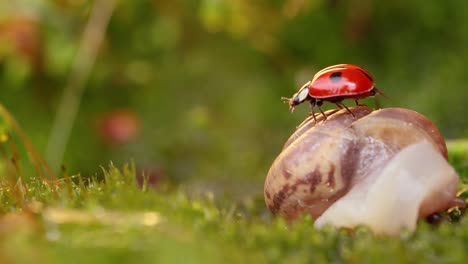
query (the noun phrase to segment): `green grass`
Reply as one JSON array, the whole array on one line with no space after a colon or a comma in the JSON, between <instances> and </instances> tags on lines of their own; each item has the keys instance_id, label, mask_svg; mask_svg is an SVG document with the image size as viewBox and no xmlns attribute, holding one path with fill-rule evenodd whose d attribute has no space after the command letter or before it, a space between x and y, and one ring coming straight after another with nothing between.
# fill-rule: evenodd
<instances>
[{"instance_id":1,"label":"green grass","mask_svg":"<svg viewBox=\"0 0 468 264\"><path fill-rule=\"evenodd\" d=\"M462 263L468 254L468 218L464 217L453 223L446 221L437 227L421 222L415 233L403 233L397 237L377 237L364 227L352 231L328 229L320 231L313 230L311 218L305 217L290 226L281 220L270 217L260 197L252 197L241 202L235 202L229 199L218 199L209 194L191 198L180 190L166 186L155 189L137 186L135 178L136 173L133 166L124 166L121 170L112 165L102 172L103 180L96 176L84 183L82 176L75 176L72 181L63 180L58 184L49 185L38 179L25 180L21 185L28 189L27 193L19 191L18 182L14 185L3 184L1 209L3 213L0 223L0 263L208 263L391 263L401 262L412 263ZM458 152L452 159L460 158Z\"/></svg>"},{"instance_id":2,"label":"green grass","mask_svg":"<svg viewBox=\"0 0 468 264\"><path fill-rule=\"evenodd\" d=\"M430 225L422 220L415 233L403 232L397 237L377 236L363 226L354 230L338 230L331 228L318 231L313 229L313 220L306 216L291 225L278 218L273 218L264 205L261 187L254 195L237 198L206 193L192 192L165 182L156 188L151 188L144 182L142 186L137 184L137 172L133 163L118 168L112 164L93 175L67 175L64 171L61 179L54 175L28 140L15 120L5 109L1 111L7 125L0 133L2 158L0 164L0 263L331 263L462 263L468 254L468 219L461 210L442 213L443 219L439 225ZM461 175L460 196L468 199L468 149L466 141L449 141L450 161Z\"/></svg>"}]
</instances>

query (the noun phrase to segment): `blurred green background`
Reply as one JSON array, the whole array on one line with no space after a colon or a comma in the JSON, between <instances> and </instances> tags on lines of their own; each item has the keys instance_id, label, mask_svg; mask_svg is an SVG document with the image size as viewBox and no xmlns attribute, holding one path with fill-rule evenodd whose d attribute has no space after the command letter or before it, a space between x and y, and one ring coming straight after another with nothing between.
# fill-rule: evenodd
<instances>
[{"instance_id":1,"label":"blurred green background","mask_svg":"<svg viewBox=\"0 0 468 264\"><path fill-rule=\"evenodd\" d=\"M300 106L293 115L280 100L280 96L290 96L318 70L331 64L350 63L362 66L374 75L377 87L393 99L377 98L382 107L403 107L416 110L432 119L447 138L463 138L468 134L468 120L465 115L465 105L468 100L468 77L465 64L468 59L468 2L460 0L434 1L310 0L262 1L236 0L140 0L116 2L94 65L90 69L89 78L84 78L82 96L75 96L80 105L66 146L62 163L70 173L94 174L111 161L118 165L133 160L139 169L152 175L155 181L167 180L193 186L224 191L261 192L264 176L288 136L307 115L308 106ZM56 143L49 135L66 131L51 131L65 89L73 79L73 69L83 57L77 56L82 36L93 10L99 14L100 10L94 7L95 1L77 0L17 0L0 2L0 100L16 117L40 152L46 154ZM362 102L375 106L375 99L369 99Z\"/></svg>"}]
</instances>

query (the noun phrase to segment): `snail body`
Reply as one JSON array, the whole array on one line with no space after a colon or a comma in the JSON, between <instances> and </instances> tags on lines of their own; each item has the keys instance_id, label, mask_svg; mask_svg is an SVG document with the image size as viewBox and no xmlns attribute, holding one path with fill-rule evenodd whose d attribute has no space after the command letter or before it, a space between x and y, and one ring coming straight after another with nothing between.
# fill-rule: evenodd
<instances>
[{"instance_id":1,"label":"snail body","mask_svg":"<svg viewBox=\"0 0 468 264\"><path fill-rule=\"evenodd\" d=\"M426 188L427 193L419 195L418 205L414 205L416 218L423 217L449 206L455 197L458 180L456 173L447 163L447 151L445 142L438 130L428 119L416 112L407 109L391 108L374 111L364 105L351 109L355 116L344 110L327 112L327 121L316 123L312 117L305 120L287 141L282 151L273 163L268 173L264 187L265 201L271 212L292 221L305 212L317 220L317 226L322 226L328 223L348 227L362 224L373 225L366 222L366 213L370 219L370 212L358 213L364 217L349 224L341 222L335 224L334 219L347 218L342 216L334 217L337 213L335 208L332 215L327 209L337 207L342 199L354 192L356 196L346 203L345 209L358 211L371 198L364 196L369 193L380 191L368 188L379 186L376 182L390 166L397 167L396 171L390 172L390 177L399 170L403 179L407 171L422 173L416 169L405 169L413 161L403 162L411 156L400 155L408 147L419 144L425 145L417 150L427 153L431 149L432 157L438 157L437 163L444 168L435 177L436 186ZM396 189L387 191L399 194L401 199L419 186L414 185L401 192ZM402 225L391 230L397 230L401 227L411 228L414 220L402 219ZM418 158L418 154L410 151L414 158ZM404 160L393 159L399 155ZM328 220L319 220L322 215ZM362 195L361 200L355 198ZM432 170L439 171L436 167Z\"/></svg>"}]
</instances>

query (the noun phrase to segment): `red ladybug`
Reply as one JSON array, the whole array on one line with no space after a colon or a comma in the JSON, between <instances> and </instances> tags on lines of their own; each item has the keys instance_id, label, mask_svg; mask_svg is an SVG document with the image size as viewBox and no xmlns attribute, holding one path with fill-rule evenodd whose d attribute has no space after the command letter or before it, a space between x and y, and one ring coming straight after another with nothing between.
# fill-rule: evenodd
<instances>
[{"instance_id":1,"label":"red ladybug","mask_svg":"<svg viewBox=\"0 0 468 264\"><path fill-rule=\"evenodd\" d=\"M323 69L316 73L311 81L309 81L300 88L298 92L293 95L292 98L282 98L284 102L289 104L290 111L293 112L296 106L305 101L310 101L311 113L316 121L314 110L316 105L326 120L326 116L321 107L324 101L335 103L340 108L344 108L354 116L354 115L341 101L348 98L354 99L356 105L360 105L357 100L378 94L384 94L376 88L374 84L374 80L370 73L358 66L350 64L338 64Z\"/></svg>"}]
</instances>

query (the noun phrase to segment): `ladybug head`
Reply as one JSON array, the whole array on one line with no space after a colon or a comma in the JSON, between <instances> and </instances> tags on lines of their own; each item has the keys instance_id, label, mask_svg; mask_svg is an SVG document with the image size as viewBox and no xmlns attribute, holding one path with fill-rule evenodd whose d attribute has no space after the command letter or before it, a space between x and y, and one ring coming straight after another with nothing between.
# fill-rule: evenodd
<instances>
[{"instance_id":1,"label":"ladybug head","mask_svg":"<svg viewBox=\"0 0 468 264\"><path fill-rule=\"evenodd\" d=\"M300 88L292 97L293 98L286 98L284 97L282 98L284 102L289 104L289 108L291 112L293 112L296 106L302 103L307 100L311 100L311 98L309 95L309 89L310 81L309 81Z\"/></svg>"}]
</instances>

